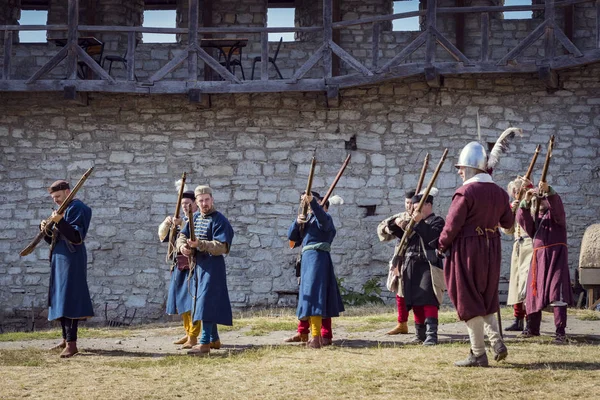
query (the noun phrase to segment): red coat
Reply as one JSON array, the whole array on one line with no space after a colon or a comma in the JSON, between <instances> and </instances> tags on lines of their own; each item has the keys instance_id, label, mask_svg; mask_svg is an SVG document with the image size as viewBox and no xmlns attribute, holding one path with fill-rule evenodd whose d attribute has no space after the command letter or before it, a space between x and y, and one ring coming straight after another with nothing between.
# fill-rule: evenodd
<instances>
[{"instance_id":1,"label":"red coat","mask_svg":"<svg viewBox=\"0 0 600 400\"><path fill-rule=\"evenodd\" d=\"M449 296L454 305L461 320L467 321L475 317L488 315L498 311L498 291L501 263L501 241L498 227L509 228L514 225L514 216L510 207L508 194L500 187L492 182L472 182L457 189L453 197L444 228L439 239L439 247L441 251L450 250L444 269L444 273Z\"/></svg>"},{"instance_id":2,"label":"red coat","mask_svg":"<svg viewBox=\"0 0 600 400\"><path fill-rule=\"evenodd\" d=\"M526 308L528 313L540 311L554 301L558 299L572 305L573 300L568 263L568 256L566 222L564 207L559 194L552 194L547 197L549 208L538 220L539 226L536 232L534 221L529 209L518 208L517 221L527 232L533 241L533 255L527 283Z\"/></svg>"}]
</instances>

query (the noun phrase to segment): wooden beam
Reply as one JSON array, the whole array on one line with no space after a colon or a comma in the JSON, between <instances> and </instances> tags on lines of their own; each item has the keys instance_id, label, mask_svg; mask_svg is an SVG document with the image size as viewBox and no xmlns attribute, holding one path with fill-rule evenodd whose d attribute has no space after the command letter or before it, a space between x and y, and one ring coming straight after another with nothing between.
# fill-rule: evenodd
<instances>
[{"instance_id":1,"label":"wooden beam","mask_svg":"<svg viewBox=\"0 0 600 400\"><path fill-rule=\"evenodd\" d=\"M481 52L480 61L484 62L488 61L489 57L489 13L481 13L481 38L482 42L481 47Z\"/></svg>"},{"instance_id":2,"label":"wooden beam","mask_svg":"<svg viewBox=\"0 0 600 400\"><path fill-rule=\"evenodd\" d=\"M571 41L573 40L574 26L574 5L569 5L564 8L564 30L567 38Z\"/></svg>"},{"instance_id":3,"label":"wooden beam","mask_svg":"<svg viewBox=\"0 0 600 400\"><path fill-rule=\"evenodd\" d=\"M381 25L379 22L375 22L373 25L372 40L372 68L376 69L378 64L379 54L379 47L380 33Z\"/></svg>"},{"instance_id":4,"label":"wooden beam","mask_svg":"<svg viewBox=\"0 0 600 400\"><path fill-rule=\"evenodd\" d=\"M201 90L199 89L189 89L188 94L188 98L190 103L192 103L196 104L202 108L210 108L211 104L210 97L210 95L206 94L202 94Z\"/></svg>"},{"instance_id":5,"label":"wooden beam","mask_svg":"<svg viewBox=\"0 0 600 400\"><path fill-rule=\"evenodd\" d=\"M556 71L547 66L543 66L539 68L538 73L540 80L544 81L545 85L549 89L555 90L559 88L559 79L558 75Z\"/></svg>"},{"instance_id":6,"label":"wooden beam","mask_svg":"<svg viewBox=\"0 0 600 400\"><path fill-rule=\"evenodd\" d=\"M73 85L69 86L64 86L64 99L69 100L78 105L88 106L89 102L88 93L84 93L76 91L76 86Z\"/></svg>"},{"instance_id":7,"label":"wooden beam","mask_svg":"<svg viewBox=\"0 0 600 400\"><path fill-rule=\"evenodd\" d=\"M189 47L178 54L149 78L149 82L155 82L160 80L164 78L164 77L187 59L189 52Z\"/></svg>"},{"instance_id":8,"label":"wooden beam","mask_svg":"<svg viewBox=\"0 0 600 400\"><path fill-rule=\"evenodd\" d=\"M135 32L128 32L128 39L126 60L127 62L127 79L130 81L136 81L135 72L135 61L136 41L137 41Z\"/></svg>"},{"instance_id":9,"label":"wooden beam","mask_svg":"<svg viewBox=\"0 0 600 400\"><path fill-rule=\"evenodd\" d=\"M367 68L347 52L332 41L330 44L332 51L336 54L345 62L353 68L359 72L363 73L365 75L372 75L373 73Z\"/></svg>"},{"instance_id":10,"label":"wooden beam","mask_svg":"<svg viewBox=\"0 0 600 400\"><path fill-rule=\"evenodd\" d=\"M326 47L327 47L325 43L319 47L315 52L295 73L291 80L295 83L305 75L323 56Z\"/></svg>"},{"instance_id":11,"label":"wooden beam","mask_svg":"<svg viewBox=\"0 0 600 400\"><path fill-rule=\"evenodd\" d=\"M340 0L332 0L332 24L341 20L341 13ZM333 55L332 60L332 76L340 76L340 59L337 55ZM332 42L340 46L341 44L341 29L332 29Z\"/></svg>"},{"instance_id":12,"label":"wooden beam","mask_svg":"<svg viewBox=\"0 0 600 400\"><path fill-rule=\"evenodd\" d=\"M544 21L536 28L525 38L512 50L499 61L498 60L497 65L507 65L508 61L513 59L517 57L521 52L531 45L541 37L544 33L544 31L548 23L547 21Z\"/></svg>"},{"instance_id":13,"label":"wooden beam","mask_svg":"<svg viewBox=\"0 0 600 400\"><path fill-rule=\"evenodd\" d=\"M326 79L331 78L333 74L332 67L332 50L330 44L332 41L332 0L323 0L323 40L325 47L323 50L323 60L324 78Z\"/></svg>"},{"instance_id":14,"label":"wooden beam","mask_svg":"<svg viewBox=\"0 0 600 400\"><path fill-rule=\"evenodd\" d=\"M442 85L442 79L441 75L437 72L435 67L426 67L424 68L425 78L427 83L429 87L436 88L440 88Z\"/></svg>"},{"instance_id":15,"label":"wooden beam","mask_svg":"<svg viewBox=\"0 0 600 400\"><path fill-rule=\"evenodd\" d=\"M465 48L465 14L457 13L455 16L455 28L456 44L456 48L462 52L464 52ZM465 0L455 0L456 7L465 7Z\"/></svg>"},{"instance_id":16,"label":"wooden beam","mask_svg":"<svg viewBox=\"0 0 600 400\"><path fill-rule=\"evenodd\" d=\"M425 56L427 64L431 65L435 61L436 45L436 41L435 34L433 29L430 28L436 28L436 0L427 0L427 12L426 19L427 29L426 52Z\"/></svg>"},{"instance_id":17,"label":"wooden beam","mask_svg":"<svg viewBox=\"0 0 600 400\"><path fill-rule=\"evenodd\" d=\"M426 31L420 34L417 38L402 50L390 60L375 72L380 73L385 72L393 66L398 64L403 61L421 46L426 42L428 36L428 32Z\"/></svg>"},{"instance_id":18,"label":"wooden beam","mask_svg":"<svg viewBox=\"0 0 600 400\"><path fill-rule=\"evenodd\" d=\"M203 28L209 28L213 27L212 13L213 13L213 0L202 0L202 22ZM213 81L213 70L205 67L204 70L204 81ZM202 33L204 38L209 39L214 36L210 33ZM208 49L210 56L214 58L214 53L215 49Z\"/></svg>"},{"instance_id":19,"label":"wooden beam","mask_svg":"<svg viewBox=\"0 0 600 400\"><path fill-rule=\"evenodd\" d=\"M106 71L88 54L79 46L75 46L75 51L81 60L83 62L94 72L103 79L107 81L112 84L115 84L116 82L113 77L110 76L107 71Z\"/></svg>"},{"instance_id":20,"label":"wooden beam","mask_svg":"<svg viewBox=\"0 0 600 400\"><path fill-rule=\"evenodd\" d=\"M238 83L242 82L216 60L197 44L195 45L195 49L201 59L211 68L219 74L222 78L231 82Z\"/></svg>"},{"instance_id":21,"label":"wooden beam","mask_svg":"<svg viewBox=\"0 0 600 400\"><path fill-rule=\"evenodd\" d=\"M187 81L194 82L198 80L198 56L195 50L195 48L198 43L198 31L199 9L199 5L198 0L189 0L188 13L189 26L188 39L188 76Z\"/></svg>"},{"instance_id":22,"label":"wooden beam","mask_svg":"<svg viewBox=\"0 0 600 400\"><path fill-rule=\"evenodd\" d=\"M432 30L437 42L451 55L458 61L460 61L468 65L474 65L474 63L468 58L457 48L441 33L434 27L432 26L428 29Z\"/></svg>"},{"instance_id":23,"label":"wooden beam","mask_svg":"<svg viewBox=\"0 0 600 400\"><path fill-rule=\"evenodd\" d=\"M571 54L577 57L582 57L583 54L567 36L559 27L555 25L554 33L556 38L565 48Z\"/></svg>"},{"instance_id":24,"label":"wooden beam","mask_svg":"<svg viewBox=\"0 0 600 400\"><path fill-rule=\"evenodd\" d=\"M11 55L12 57L12 31L5 30L4 33L4 40L3 63L3 69L2 80L6 80L10 79Z\"/></svg>"},{"instance_id":25,"label":"wooden beam","mask_svg":"<svg viewBox=\"0 0 600 400\"><path fill-rule=\"evenodd\" d=\"M77 79L77 48L79 48L78 43L78 32L77 30L79 22L79 0L68 0L68 26L67 45L65 46L68 50L66 70L67 72L67 78L73 80Z\"/></svg>"},{"instance_id":26,"label":"wooden beam","mask_svg":"<svg viewBox=\"0 0 600 400\"><path fill-rule=\"evenodd\" d=\"M327 107L330 108L339 108L340 104L339 90L339 86L335 85L327 85L326 88L326 99Z\"/></svg>"},{"instance_id":27,"label":"wooden beam","mask_svg":"<svg viewBox=\"0 0 600 400\"><path fill-rule=\"evenodd\" d=\"M29 84L34 82L47 73L56 67L68 54L69 50L68 46L65 46L54 56L45 64L29 78L29 79L25 82Z\"/></svg>"},{"instance_id":28,"label":"wooden beam","mask_svg":"<svg viewBox=\"0 0 600 400\"><path fill-rule=\"evenodd\" d=\"M600 50L600 0L596 0L596 48Z\"/></svg>"},{"instance_id":29,"label":"wooden beam","mask_svg":"<svg viewBox=\"0 0 600 400\"><path fill-rule=\"evenodd\" d=\"M546 64L551 63L554 58L555 54L555 37L554 33L555 21L555 13L554 0L545 0L545 19L547 23L546 26L544 36L544 59Z\"/></svg>"},{"instance_id":30,"label":"wooden beam","mask_svg":"<svg viewBox=\"0 0 600 400\"><path fill-rule=\"evenodd\" d=\"M268 34L268 33L264 32L261 35L261 80L266 81L269 79L269 68L270 64L269 59Z\"/></svg>"}]
</instances>

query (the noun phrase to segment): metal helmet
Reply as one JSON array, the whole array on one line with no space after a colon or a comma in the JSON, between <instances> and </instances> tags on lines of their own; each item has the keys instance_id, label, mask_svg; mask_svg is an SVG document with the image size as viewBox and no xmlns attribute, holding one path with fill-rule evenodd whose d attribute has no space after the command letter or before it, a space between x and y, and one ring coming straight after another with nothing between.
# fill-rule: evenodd
<instances>
[{"instance_id":1,"label":"metal helmet","mask_svg":"<svg viewBox=\"0 0 600 400\"><path fill-rule=\"evenodd\" d=\"M485 148L478 142L474 141L467 144L462 150L459 156L458 161L455 165L456 168L463 167L468 167L475 168L482 171L486 171L488 167L487 166L488 159L487 154Z\"/></svg>"}]
</instances>

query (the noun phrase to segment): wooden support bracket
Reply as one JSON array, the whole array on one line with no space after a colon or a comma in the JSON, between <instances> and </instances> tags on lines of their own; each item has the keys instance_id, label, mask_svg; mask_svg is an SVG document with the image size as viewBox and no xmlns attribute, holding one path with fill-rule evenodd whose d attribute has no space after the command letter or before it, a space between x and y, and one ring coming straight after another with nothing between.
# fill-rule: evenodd
<instances>
[{"instance_id":1,"label":"wooden support bracket","mask_svg":"<svg viewBox=\"0 0 600 400\"><path fill-rule=\"evenodd\" d=\"M211 104L210 99L210 95L208 94L202 94L201 90L199 89L190 89L188 92L188 98L190 103L194 103L201 107L202 108L210 108Z\"/></svg>"},{"instance_id":2,"label":"wooden support bracket","mask_svg":"<svg viewBox=\"0 0 600 400\"><path fill-rule=\"evenodd\" d=\"M555 70L548 66L541 66L538 71L539 77L545 84L547 88L551 90L555 90L559 89L559 79L558 74Z\"/></svg>"},{"instance_id":3,"label":"wooden support bracket","mask_svg":"<svg viewBox=\"0 0 600 400\"><path fill-rule=\"evenodd\" d=\"M339 87L338 85L327 85L326 88L326 95L327 107L330 108L338 108L340 104Z\"/></svg>"},{"instance_id":4,"label":"wooden support bracket","mask_svg":"<svg viewBox=\"0 0 600 400\"><path fill-rule=\"evenodd\" d=\"M78 92L76 86L64 86L64 99L69 100L76 104L84 106L89 106L88 92Z\"/></svg>"},{"instance_id":5,"label":"wooden support bracket","mask_svg":"<svg viewBox=\"0 0 600 400\"><path fill-rule=\"evenodd\" d=\"M435 67L431 66L432 67L426 67L424 68L425 78L427 83L429 87L434 88L439 88L442 86L443 82L443 78L438 72Z\"/></svg>"}]
</instances>

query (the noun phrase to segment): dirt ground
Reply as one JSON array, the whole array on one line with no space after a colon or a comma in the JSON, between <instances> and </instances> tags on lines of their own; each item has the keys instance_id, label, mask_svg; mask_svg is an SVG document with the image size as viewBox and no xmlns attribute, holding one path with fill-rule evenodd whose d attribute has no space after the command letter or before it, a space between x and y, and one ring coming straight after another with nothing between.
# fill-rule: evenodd
<instances>
[{"instance_id":1,"label":"dirt ground","mask_svg":"<svg viewBox=\"0 0 600 400\"><path fill-rule=\"evenodd\" d=\"M88 351L96 353L109 352L121 352L148 356L153 355L159 357L171 354L182 354L183 350L172 342L183 335L183 328L173 324L167 327L137 327L129 331L122 337L118 337L119 330L114 331L116 337L106 338L80 338L78 345L81 353ZM336 327L336 323L334 318L334 345L342 347L374 347L393 344L400 345L408 342L413 338L414 326L409 326L409 334L390 336L386 335L387 330L395 326L395 321L391 321L388 328L369 331L351 332L346 329L348 323ZM282 344L283 340L294 333L289 331L274 331L262 336L247 336L248 327L237 330L220 332L220 337L223 345L221 349L211 351L211 353L222 353L254 347L272 346ZM569 340L575 343L580 342L600 342L600 321L581 320L569 314L567 333ZM468 342L465 324L461 322L441 324L439 328L439 342ZM47 349L56 344L60 338L54 340L34 340L7 342L0 342L0 349L13 349L28 348ZM541 329L542 336L552 336L554 332L553 318L552 314L544 313ZM504 335L510 349L510 341L521 340L516 338L517 332L505 332ZM512 322L505 318L502 323L506 326ZM288 344L292 346L299 344Z\"/></svg>"}]
</instances>

